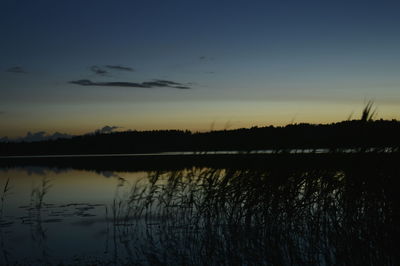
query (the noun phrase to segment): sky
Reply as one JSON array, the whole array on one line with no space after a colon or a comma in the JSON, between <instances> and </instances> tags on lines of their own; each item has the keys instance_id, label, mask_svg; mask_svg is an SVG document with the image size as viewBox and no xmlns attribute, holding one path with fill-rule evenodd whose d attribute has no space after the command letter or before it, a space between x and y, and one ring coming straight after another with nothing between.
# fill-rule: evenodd
<instances>
[{"instance_id":1,"label":"sky","mask_svg":"<svg viewBox=\"0 0 400 266\"><path fill-rule=\"evenodd\" d=\"M30 132L81 134L98 130L107 125L118 130L186 129L197 131L295 123L331 123L359 116L366 101L372 100L376 103L378 118L400 120L400 1L353 1L285 1L163 0L126 1L122 0L34 0L1 0L0 7L0 137L18 137Z\"/></svg>"}]
</instances>

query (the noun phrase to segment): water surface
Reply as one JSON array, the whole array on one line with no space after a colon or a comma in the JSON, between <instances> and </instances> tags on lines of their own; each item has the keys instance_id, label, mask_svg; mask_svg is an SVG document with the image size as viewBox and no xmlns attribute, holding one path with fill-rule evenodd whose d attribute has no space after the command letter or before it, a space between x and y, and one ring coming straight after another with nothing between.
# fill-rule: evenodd
<instances>
[{"instance_id":1,"label":"water surface","mask_svg":"<svg viewBox=\"0 0 400 266\"><path fill-rule=\"evenodd\" d=\"M253 164L236 164L244 158L238 157L237 162L219 167L203 166L177 163L173 166L157 166L157 160L143 164L136 160L126 159L123 166L104 159L94 167L92 161L82 168L82 161L48 162L51 167L43 166L43 161L32 161L30 165L26 162L18 166L14 163L0 168L0 184L2 199L0 235L1 264L49 265L60 263L76 265L88 264L121 265L127 264L150 265L318 265L344 264L353 265L396 265L400 258L394 248L398 244L399 220L399 206L396 188L400 167L396 164L397 158L357 157L352 156L340 160L330 157L316 163L315 159L281 158L276 161L257 161L258 167ZM167 161L173 165L176 159L172 158Z\"/></svg>"}]
</instances>

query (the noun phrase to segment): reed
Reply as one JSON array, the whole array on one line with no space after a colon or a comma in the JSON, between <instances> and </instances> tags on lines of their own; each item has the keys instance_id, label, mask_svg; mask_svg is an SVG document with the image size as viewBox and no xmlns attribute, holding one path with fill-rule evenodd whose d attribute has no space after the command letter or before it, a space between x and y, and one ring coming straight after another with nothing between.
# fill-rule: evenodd
<instances>
[{"instance_id":1,"label":"reed","mask_svg":"<svg viewBox=\"0 0 400 266\"><path fill-rule=\"evenodd\" d=\"M374 108L374 102L371 100L369 100L365 106L362 112L362 114L360 120L360 121L365 122L372 122L376 114L376 108Z\"/></svg>"},{"instance_id":2,"label":"reed","mask_svg":"<svg viewBox=\"0 0 400 266\"><path fill-rule=\"evenodd\" d=\"M3 187L3 189L0 198L0 221L4 220L3 219L5 204L6 200L10 193L11 188L10 185L10 178L7 178L7 179Z\"/></svg>"},{"instance_id":3,"label":"reed","mask_svg":"<svg viewBox=\"0 0 400 266\"><path fill-rule=\"evenodd\" d=\"M120 208L115 213L124 218L115 223L116 233L128 255L136 250L135 257L138 261L146 261L151 264L174 265L270 265L337 264L346 261L352 264L390 263L395 253L390 246L393 240L389 234L396 231L392 207L388 206L387 193L396 175L381 168L365 167L365 169L354 168L339 170L310 169L304 170L281 169L268 171L260 170L201 169L197 168L165 173L148 173L148 184L140 189L135 184L125 198L118 198L121 203L113 206ZM353 249L358 246L363 247L363 253L357 253ZM374 181L367 179L375 177Z\"/></svg>"}]
</instances>

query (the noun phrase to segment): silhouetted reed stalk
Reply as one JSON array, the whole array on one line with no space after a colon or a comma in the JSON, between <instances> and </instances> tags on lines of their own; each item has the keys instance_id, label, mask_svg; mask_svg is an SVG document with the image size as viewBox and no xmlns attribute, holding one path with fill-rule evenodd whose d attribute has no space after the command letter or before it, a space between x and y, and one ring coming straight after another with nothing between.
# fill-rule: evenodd
<instances>
[{"instance_id":1,"label":"silhouetted reed stalk","mask_svg":"<svg viewBox=\"0 0 400 266\"><path fill-rule=\"evenodd\" d=\"M0 207L0 221L4 220L3 219L5 203L6 199L8 196L10 192L10 188L11 190L9 183L10 179L8 177L7 179L3 187L3 188L0 199L1 204Z\"/></svg>"},{"instance_id":2,"label":"silhouetted reed stalk","mask_svg":"<svg viewBox=\"0 0 400 266\"><path fill-rule=\"evenodd\" d=\"M373 109L374 103L375 102L371 101L372 100L368 101L363 110L362 113L360 120L363 122L369 122L373 121L374 118L376 114L376 108Z\"/></svg>"}]
</instances>

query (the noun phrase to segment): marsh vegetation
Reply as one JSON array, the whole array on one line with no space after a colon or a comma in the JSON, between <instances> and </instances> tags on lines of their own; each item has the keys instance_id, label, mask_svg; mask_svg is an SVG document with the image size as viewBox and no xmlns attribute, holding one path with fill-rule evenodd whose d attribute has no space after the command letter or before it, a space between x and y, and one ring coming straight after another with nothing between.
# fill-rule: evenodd
<instances>
[{"instance_id":1,"label":"marsh vegetation","mask_svg":"<svg viewBox=\"0 0 400 266\"><path fill-rule=\"evenodd\" d=\"M15 219L7 218L14 223L2 229L11 232L22 226L30 226L31 241L41 248L31 255L37 259L35 263L29 255L22 259L18 254L26 251L8 247L11 233L2 236L3 254L7 254L7 261L13 263L42 265L62 262L66 265L85 265L89 263L100 265L398 265L399 256L396 250L399 228L399 203L397 189L400 170L397 153L365 157L364 152L341 160L328 157L325 162L297 157L293 160L284 157L279 160L265 161L247 168L242 165L226 167L188 167L172 170L154 170L142 173L134 178L129 178L129 172L103 173L104 180L115 185L108 186L109 198L99 196L97 201L81 202L74 201L54 204L53 190L59 189L55 172L50 172L56 177L51 179L42 176L39 183L32 190L31 204L21 209L37 215ZM87 243L78 250L73 246L65 244L68 240L64 238L53 240L62 230L79 239ZM81 179L90 172L83 171ZM81 196L76 193L71 199Z\"/></svg>"},{"instance_id":2,"label":"marsh vegetation","mask_svg":"<svg viewBox=\"0 0 400 266\"><path fill-rule=\"evenodd\" d=\"M345 265L395 265L398 258L394 247L397 240L394 236L398 229L396 197L393 187L397 173L383 173L378 169L369 169L350 169L332 170L310 169L303 171L283 170L275 171L195 169L164 174L152 173L146 186L139 188L137 184L133 185L131 191L114 204L114 221L117 237L128 254L140 251L130 258L145 264L149 262L159 265Z\"/></svg>"}]
</instances>

